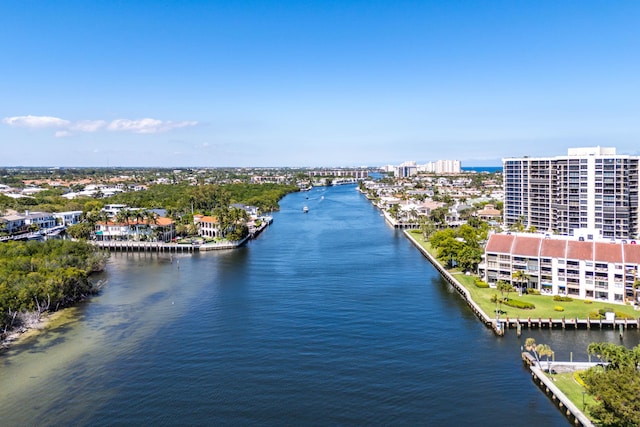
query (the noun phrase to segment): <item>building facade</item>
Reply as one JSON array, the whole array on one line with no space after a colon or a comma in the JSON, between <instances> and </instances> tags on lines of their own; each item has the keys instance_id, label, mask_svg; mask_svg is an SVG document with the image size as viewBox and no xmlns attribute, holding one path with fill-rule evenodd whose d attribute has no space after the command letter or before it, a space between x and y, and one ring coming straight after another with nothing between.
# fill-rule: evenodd
<instances>
[{"instance_id":1,"label":"building facade","mask_svg":"<svg viewBox=\"0 0 640 427\"><path fill-rule=\"evenodd\" d=\"M485 248L484 262L480 266L480 274L489 285L494 285L500 280L519 287L539 290L541 294L552 295L564 295L577 298L619 303L638 301L638 291L633 288L640 275L640 244L634 240L588 240L583 237L557 236L512 233L491 235ZM524 273L525 280L519 283L515 274L518 270Z\"/></svg>"},{"instance_id":2,"label":"building facade","mask_svg":"<svg viewBox=\"0 0 640 427\"><path fill-rule=\"evenodd\" d=\"M429 162L424 165L419 167L419 172L423 172L441 174L459 174L461 171L461 162L458 160L436 160L438 161Z\"/></svg>"},{"instance_id":3,"label":"building facade","mask_svg":"<svg viewBox=\"0 0 640 427\"><path fill-rule=\"evenodd\" d=\"M534 227L541 231L572 236L574 229L592 229L603 237L621 239L638 237L638 215L639 211L638 182L639 156L617 155L615 148L592 147L569 149L567 156L540 158L523 157L503 159L504 199L504 225L509 226L521 223L527 227Z\"/></svg>"}]
</instances>

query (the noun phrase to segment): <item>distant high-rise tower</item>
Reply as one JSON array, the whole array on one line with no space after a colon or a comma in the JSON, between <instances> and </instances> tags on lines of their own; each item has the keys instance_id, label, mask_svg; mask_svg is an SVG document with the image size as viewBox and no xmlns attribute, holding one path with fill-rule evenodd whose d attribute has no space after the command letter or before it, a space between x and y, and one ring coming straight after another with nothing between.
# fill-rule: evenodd
<instances>
[{"instance_id":1,"label":"distant high-rise tower","mask_svg":"<svg viewBox=\"0 0 640 427\"><path fill-rule=\"evenodd\" d=\"M577 228L597 230L602 237L621 238L637 238L639 205L638 190L638 171L640 156L617 155L615 148L592 147L569 149L567 156L536 158L525 157L503 159L503 173L505 197L504 204L504 223L508 226L520 221L526 226L534 226L540 231L546 231L569 235Z\"/></svg>"},{"instance_id":2,"label":"distant high-rise tower","mask_svg":"<svg viewBox=\"0 0 640 427\"><path fill-rule=\"evenodd\" d=\"M438 160L433 162L429 162L424 165L418 167L419 172L424 172L442 174L456 174L461 172L461 162L458 160Z\"/></svg>"}]
</instances>

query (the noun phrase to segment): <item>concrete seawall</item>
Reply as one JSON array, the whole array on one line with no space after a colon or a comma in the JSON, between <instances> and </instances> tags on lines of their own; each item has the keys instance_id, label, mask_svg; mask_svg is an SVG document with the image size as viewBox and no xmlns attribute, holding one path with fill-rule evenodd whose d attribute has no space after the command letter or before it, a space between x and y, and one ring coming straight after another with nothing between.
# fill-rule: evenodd
<instances>
[{"instance_id":1,"label":"concrete seawall","mask_svg":"<svg viewBox=\"0 0 640 427\"><path fill-rule=\"evenodd\" d=\"M522 353L523 363L528 366L534 383L539 387L564 414L571 423L576 426L591 427L596 427L587 416L569 399L537 365L536 360L528 353Z\"/></svg>"},{"instance_id":2,"label":"concrete seawall","mask_svg":"<svg viewBox=\"0 0 640 427\"><path fill-rule=\"evenodd\" d=\"M405 235L413 244L430 262L438 271L444 279L456 289L472 310L485 325L492 328L497 335L502 335L504 330L500 323L488 316L475 302L466 288L461 284L426 250L422 246L408 231L404 231Z\"/></svg>"}]
</instances>

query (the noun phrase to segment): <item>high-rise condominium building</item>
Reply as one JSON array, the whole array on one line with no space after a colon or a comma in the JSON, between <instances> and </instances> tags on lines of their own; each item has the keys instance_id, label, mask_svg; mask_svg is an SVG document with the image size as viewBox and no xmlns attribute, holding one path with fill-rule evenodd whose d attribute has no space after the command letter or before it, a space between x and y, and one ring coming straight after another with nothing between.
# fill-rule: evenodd
<instances>
[{"instance_id":1,"label":"high-rise condominium building","mask_svg":"<svg viewBox=\"0 0 640 427\"><path fill-rule=\"evenodd\" d=\"M429 162L424 165L418 167L418 172L424 172L442 174L457 174L461 172L461 164L460 160L436 160L438 161Z\"/></svg>"},{"instance_id":2,"label":"high-rise condominium building","mask_svg":"<svg viewBox=\"0 0 640 427\"><path fill-rule=\"evenodd\" d=\"M584 229L593 230L603 237L625 239L638 237L638 216L639 208L638 185L638 172L640 156L618 155L615 148L592 147L569 149L566 156L535 158L528 157L503 159L504 197L504 223L508 226L521 222L525 226L552 233L571 235L574 229Z\"/></svg>"}]
</instances>

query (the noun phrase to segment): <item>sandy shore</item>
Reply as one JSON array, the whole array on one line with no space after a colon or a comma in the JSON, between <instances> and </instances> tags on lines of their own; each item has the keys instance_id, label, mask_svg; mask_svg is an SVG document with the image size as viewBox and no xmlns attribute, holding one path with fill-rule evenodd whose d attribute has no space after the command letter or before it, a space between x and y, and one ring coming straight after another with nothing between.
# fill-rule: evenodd
<instances>
[{"instance_id":1,"label":"sandy shore","mask_svg":"<svg viewBox=\"0 0 640 427\"><path fill-rule=\"evenodd\" d=\"M12 330L8 331L4 339L0 340L0 352L9 348L13 344L18 344L42 332L54 320L61 316L65 309L62 309L56 312L48 312L42 313L39 317L36 313L31 313L24 316L22 325Z\"/></svg>"}]
</instances>

